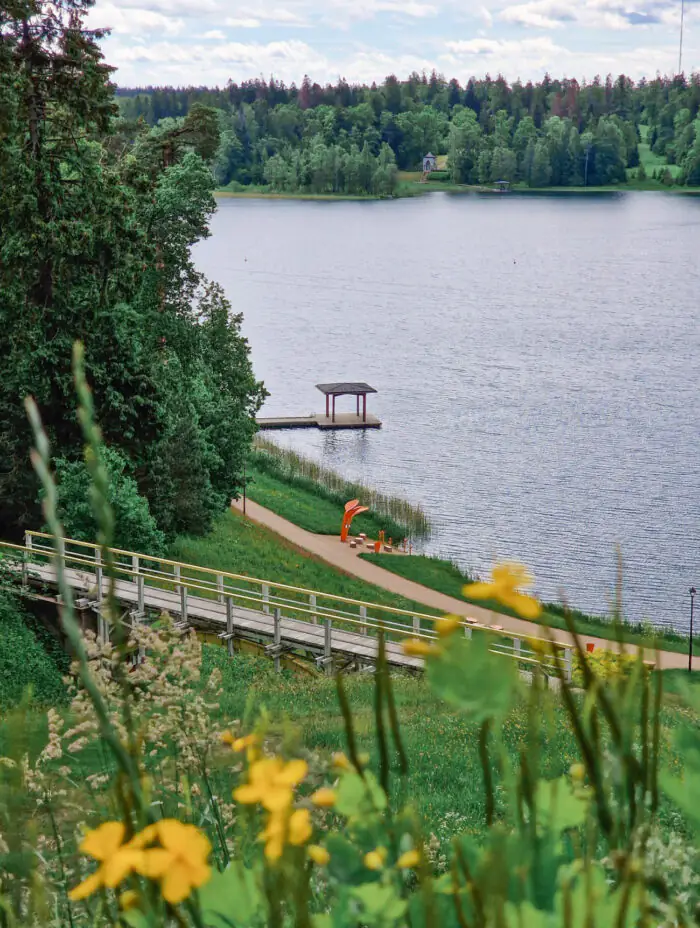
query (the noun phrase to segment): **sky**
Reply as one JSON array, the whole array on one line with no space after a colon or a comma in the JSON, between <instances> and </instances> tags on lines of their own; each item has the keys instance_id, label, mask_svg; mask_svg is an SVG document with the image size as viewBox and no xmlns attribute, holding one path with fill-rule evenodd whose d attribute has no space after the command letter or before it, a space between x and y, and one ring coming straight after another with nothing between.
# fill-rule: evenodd
<instances>
[{"instance_id":1,"label":"sky","mask_svg":"<svg viewBox=\"0 0 700 928\"><path fill-rule=\"evenodd\" d=\"M88 20L89 26L111 27L112 34L103 44L106 60L118 68L115 79L120 86L166 85L219 85L261 76L300 84L305 74L322 84L343 77L350 82L379 82L391 72L404 79L413 71L437 71L448 79L503 75L507 79L538 80L545 74L582 79L624 73L635 79L677 73L682 0L247 0L97 0ZM683 71L700 70L700 0L685 0Z\"/></svg>"}]
</instances>

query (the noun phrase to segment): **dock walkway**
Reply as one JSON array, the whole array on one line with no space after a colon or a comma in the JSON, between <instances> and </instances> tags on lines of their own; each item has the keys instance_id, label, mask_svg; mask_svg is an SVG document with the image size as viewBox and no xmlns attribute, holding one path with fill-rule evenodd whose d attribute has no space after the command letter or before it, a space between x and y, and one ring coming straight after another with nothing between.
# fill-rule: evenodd
<instances>
[{"instance_id":1,"label":"dock walkway","mask_svg":"<svg viewBox=\"0 0 700 928\"><path fill-rule=\"evenodd\" d=\"M376 429L381 428L382 424L380 420L371 414L367 414L365 420L360 416L350 413L336 413L335 418L320 414L303 417L263 417L255 419L260 430L271 430L313 428L325 430L358 429Z\"/></svg>"}]
</instances>

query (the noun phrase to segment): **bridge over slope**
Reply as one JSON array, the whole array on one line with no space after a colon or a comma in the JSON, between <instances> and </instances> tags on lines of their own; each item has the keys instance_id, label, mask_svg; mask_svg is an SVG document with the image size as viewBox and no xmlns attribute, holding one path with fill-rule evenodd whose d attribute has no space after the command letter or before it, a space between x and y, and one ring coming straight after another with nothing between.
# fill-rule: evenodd
<instances>
[{"instance_id":1,"label":"bridge over slope","mask_svg":"<svg viewBox=\"0 0 700 928\"><path fill-rule=\"evenodd\" d=\"M404 654L400 643L408 636L430 641L437 637L433 627L435 615L418 613L237 574L119 549L110 549L114 562L114 596L135 622L145 622L164 611L173 615L180 626L214 634L233 652L235 640L261 643L278 668L285 652L307 659L328 673L335 667L370 668L377 658L379 629L385 632L387 661L391 666L420 672L423 660ZM79 608L94 615L99 636L105 641L111 631L100 609L110 587L98 545L65 539L58 560ZM0 555L22 578L27 589L42 588L57 599L58 588L57 563L53 537L42 532L27 532L24 546L0 541ZM464 635L488 634L492 650L507 659L516 660L524 672L538 664L553 677L554 657L542 658L541 639L494 630L465 615L462 620ZM572 651L569 643L558 643L553 646L569 678L572 666Z\"/></svg>"}]
</instances>

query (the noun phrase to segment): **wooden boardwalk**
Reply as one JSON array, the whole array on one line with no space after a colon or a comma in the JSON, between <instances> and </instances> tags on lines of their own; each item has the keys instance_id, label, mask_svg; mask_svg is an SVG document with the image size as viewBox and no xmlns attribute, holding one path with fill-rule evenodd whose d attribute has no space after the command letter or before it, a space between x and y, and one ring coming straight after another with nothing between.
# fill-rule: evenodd
<instances>
[{"instance_id":1,"label":"wooden boardwalk","mask_svg":"<svg viewBox=\"0 0 700 928\"><path fill-rule=\"evenodd\" d=\"M380 420L373 415L367 414L366 419L352 413L336 413L335 418L321 414L304 417L264 417L255 419L260 430L271 430L313 428L325 430L360 429L376 429L381 428L382 424Z\"/></svg>"},{"instance_id":2,"label":"wooden boardwalk","mask_svg":"<svg viewBox=\"0 0 700 928\"><path fill-rule=\"evenodd\" d=\"M306 652L320 666L330 669L335 656L346 662L373 664L377 658L378 640L370 635L340 629L327 622L320 624L281 616L279 608L270 613L243 608L229 601L222 603L208 598L182 594L145 585L139 589L139 584L131 580L116 580L115 594L119 603L141 614L148 610L159 613L164 611L198 629L215 634L232 643L235 638L246 638L257 642L267 640L271 643L266 650L276 659L286 650ZM96 604L99 599L95 573L68 568L64 574L77 599L86 599ZM387 663L410 670L422 670L423 660L404 655L399 643L386 641ZM29 577L43 584L57 586L55 566L47 564L32 564L28 569ZM102 597L107 596L109 580L102 576Z\"/></svg>"}]
</instances>

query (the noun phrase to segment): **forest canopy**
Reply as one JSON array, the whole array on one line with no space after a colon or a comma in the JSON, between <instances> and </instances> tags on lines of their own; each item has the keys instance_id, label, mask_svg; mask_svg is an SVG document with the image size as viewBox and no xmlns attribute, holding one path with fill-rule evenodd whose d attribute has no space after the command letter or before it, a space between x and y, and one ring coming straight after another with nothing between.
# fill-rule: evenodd
<instances>
[{"instance_id":1,"label":"forest canopy","mask_svg":"<svg viewBox=\"0 0 700 928\"><path fill-rule=\"evenodd\" d=\"M90 519L82 511L87 482L71 372L71 348L76 339L83 341L96 409L107 446L121 524L135 529L120 541L126 546L149 539L156 545L179 532L203 532L240 487L244 460L265 390L253 375L248 346L240 331L241 316L233 313L219 285L206 280L191 261L190 246L207 235L215 182L209 164L221 145L218 112L193 102L185 116L161 120L157 126L131 127L118 118L111 68L104 63L99 46L103 33L83 28L88 2L73 0L50 3L22 0L0 7L0 354L4 362L0 390L0 534L16 538L24 528L41 526L38 487L29 462L30 434L23 403L29 394L37 401L64 484L67 521L83 534L92 533Z\"/></svg>"},{"instance_id":2,"label":"forest canopy","mask_svg":"<svg viewBox=\"0 0 700 928\"><path fill-rule=\"evenodd\" d=\"M135 125L185 117L196 104L217 110L221 135L213 166L219 185L268 185L277 190L322 193L391 193L397 185L397 171L420 171L424 154L447 155L451 181L461 184L482 184L502 180L522 182L534 187L624 184L631 168L646 178L638 147L643 143L660 163L659 180L691 185L700 184L700 74L635 82L624 75L580 83L574 79L508 83L503 77L469 80L465 87L434 72L430 76L414 74L402 81L391 75L380 85L352 85L343 80L323 86L305 77L300 87L262 79L228 84L223 89L156 87L118 89L121 116Z\"/></svg>"}]
</instances>

